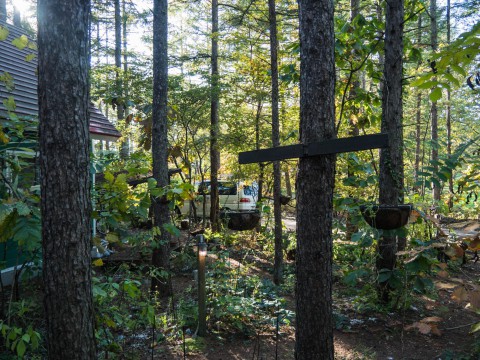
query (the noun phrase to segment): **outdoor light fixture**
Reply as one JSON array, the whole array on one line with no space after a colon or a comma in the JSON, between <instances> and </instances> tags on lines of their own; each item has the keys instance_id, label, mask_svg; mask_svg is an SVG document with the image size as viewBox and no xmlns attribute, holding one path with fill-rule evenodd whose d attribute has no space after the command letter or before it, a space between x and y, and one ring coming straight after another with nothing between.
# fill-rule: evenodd
<instances>
[{"instance_id":1,"label":"outdoor light fixture","mask_svg":"<svg viewBox=\"0 0 480 360\"><path fill-rule=\"evenodd\" d=\"M199 242L198 245L198 255L201 257L205 257L207 254L207 244L204 242ZM203 241L203 236L202 239Z\"/></svg>"},{"instance_id":2,"label":"outdoor light fixture","mask_svg":"<svg viewBox=\"0 0 480 360\"><path fill-rule=\"evenodd\" d=\"M198 258L198 322L199 320L198 329L198 336L206 336L206 285L205 270L205 266L207 251L207 245L204 240L204 236L200 234L197 236L198 240L197 244Z\"/></svg>"}]
</instances>

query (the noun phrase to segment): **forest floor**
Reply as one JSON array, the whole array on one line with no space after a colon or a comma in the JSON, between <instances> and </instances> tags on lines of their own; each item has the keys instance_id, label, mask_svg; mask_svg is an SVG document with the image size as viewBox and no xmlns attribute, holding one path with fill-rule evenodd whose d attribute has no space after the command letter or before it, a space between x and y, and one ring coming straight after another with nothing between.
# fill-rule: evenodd
<instances>
[{"instance_id":1,"label":"forest floor","mask_svg":"<svg viewBox=\"0 0 480 360\"><path fill-rule=\"evenodd\" d=\"M480 316L471 310L470 302L480 300L473 298L474 290L478 289L480 276L480 262L464 264L452 277L435 279L435 285L439 295L434 299L418 296L410 308L400 312L371 311L360 313L354 307L352 301L338 282L334 286L334 310L336 327L334 331L335 359L343 360L366 359L449 359L453 360L468 359L480 359L480 336L469 334L473 324L480 322ZM233 334L221 336L212 334L206 336L202 349L187 353L186 358L199 360L260 359L266 360L275 359L294 359L295 329L293 324L281 328L277 347L274 327L255 337L248 337ZM156 352L154 359L184 359L180 341ZM176 288L185 286L185 282L194 282L184 278L174 278ZM293 311L295 307L293 296L288 296L287 306ZM257 268L266 277L271 276L261 266Z\"/></svg>"},{"instance_id":2,"label":"forest floor","mask_svg":"<svg viewBox=\"0 0 480 360\"><path fill-rule=\"evenodd\" d=\"M417 294L410 290L407 296L401 300L395 310L388 310L375 304L368 294L358 298L343 281L341 272L336 271L333 286L334 335L335 359L342 360L405 359L480 360L480 332L471 334L472 325L480 322L480 313L472 310L480 307L480 261L475 262L469 257L466 264L449 264L447 271L439 271L433 280L436 290L428 296ZM256 334L216 329L211 323L207 336L201 339L194 336L195 329L185 329L185 340L177 334L157 343L151 341L155 336L149 328L132 332L125 331L122 335L125 353L99 353L99 359L152 359L175 360L185 359L208 360L247 360L294 359L295 335L295 319L289 325L281 325L277 338L275 326L271 325L256 329ZM271 279L271 259L261 258L258 252L245 256L245 252L230 249L228 262L238 267L243 262L248 262L248 271L261 279ZM173 288L177 303L183 297L192 296L192 292L186 293L187 289L197 288L192 272L177 271L172 277ZM105 261L107 272L117 267L114 263L138 263L149 260L132 248L128 248L123 251L118 251ZM286 301L283 306L288 310L295 311L295 298L292 273L282 294ZM214 253L209 253L207 261L212 265L219 260ZM0 359L11 359L5 355L0 347ZM146 275L144 286L148 290L148 279ZM286 265L291 273L293 262ZM189 238L187 232L183 232L183 238ZM362 290L361 282L355 291ZM365 287L365 292L371 291L371 287Z\"/></svg>"},{"instance_id":3,"label":"forest floor","mask_svg":"<svg viewBox=\"0 0 480 360\"><path fill-rule=\"evenodd\" d=\"M466 264L450 267L449 272L439 272L440 275L433 279L436 291L429 297L412 293L408 297L409 306L398 306L399 310L388 311L379 307L375 308L372 304L360 304L338 278L334 282L334 297L333 302L335 326L334 335L335 359L343 360L364 359L440 359L445 360L480 359L480 333L470 334L472 326L480 321L480 313L476 313L473 308L480 308L480 261L475 262L469 258ZM187 344L185 353L182 339L162 343L153 349L146 350L141 359L173 359L222 360L239 359L244 360L294 359L295 335L295 322L280 327L278 342L274 326L265 328L252 337L243 334L212 331L199 343L196 339L193 347L188 340L193 335L187 335ZM268 259L250 258L252 273L262 278L271 278L271 265ZM173 285L178 298L184 289L196 286L192 275L179 274L173 277ZM284 295L287 301L286 308L295 311L295 299L293 293ZM242 260L232 252L231 262ZM209 262L216 261L215 256L210 254Z\"/></svg>"}]
</instances>

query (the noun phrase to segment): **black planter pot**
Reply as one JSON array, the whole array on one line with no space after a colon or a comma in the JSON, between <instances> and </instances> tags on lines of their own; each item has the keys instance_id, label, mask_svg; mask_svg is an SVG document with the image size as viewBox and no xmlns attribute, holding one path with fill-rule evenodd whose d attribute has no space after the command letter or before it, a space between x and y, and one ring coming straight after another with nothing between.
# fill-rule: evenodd
<instances>
[{"instance_id":1,"label":"black planter pot","mask_svg":"<svg viewBox=\"0 0 480 360\"><path fill-rule=\"evenodd\" d=\"M394 230L406 225L413 207L410 203L403 205L364 205L360 207L360 210L364 219L373 228L385 230Z\"/></svg>"},{"instance_id":2,"label":"black planter pot","mask_svg":"<svg viewBox=\"0 0 480 360\"><path fill-rule=\"evenodd\" d=\"M245 230L251 230L255 228L258 224L260 222L261 216L259 211L239 212L241 211L221 211L220 218L226 222L229 229L242 231Z\"/></svg>"}]
</instances>

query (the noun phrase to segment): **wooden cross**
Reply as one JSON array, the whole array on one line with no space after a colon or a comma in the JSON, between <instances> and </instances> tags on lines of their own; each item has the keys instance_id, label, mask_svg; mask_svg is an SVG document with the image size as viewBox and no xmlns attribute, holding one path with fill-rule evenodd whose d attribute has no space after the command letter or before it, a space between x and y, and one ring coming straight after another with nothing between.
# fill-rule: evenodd
<instances>
[{"instance_id":1,"label":"wooden cross","mask_svg":"<svg viewBox=\"0 0 480 360\"><path fill-rule=\"evenodd\" d=\"M379 148L384 148L388 147L388 134L382 134L365 135L346 138L332 139L322 141L309 144L300 144L243 152L239 153L239 163L244 164L274 161L296 158L310 157L314 156L358 151Z\"/></svg>"}]
</instances>

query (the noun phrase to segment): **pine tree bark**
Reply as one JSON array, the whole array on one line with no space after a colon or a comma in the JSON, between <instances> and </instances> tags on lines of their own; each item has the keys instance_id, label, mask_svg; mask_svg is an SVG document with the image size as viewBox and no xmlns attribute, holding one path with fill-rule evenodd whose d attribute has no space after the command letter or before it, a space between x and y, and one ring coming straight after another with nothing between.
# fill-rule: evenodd
<instances>
[{"instance_id":1,"label":"pine tree bark","mask_svg":"<svg viewBox=\"0 0 480 360\"><path fill-rule=\"evenodd\" d=\"M415 157L414 169L415 173L414 176L414 180L415 184L419 183L418 182L419 178L418 174L420 170L421 148L421 111L422 95L420 90L417 90L416 111L416 133L415 140L416 138ZM417 37L417 44L421 44L422 38L422 14L419 14L417 28L418 28ZM415 185L416 189L418 185Z\"/></svg>"},{"instance_id":2,"label":"pine tree bark","mask_svg":"<svg viewBox=\"0 0 480 360\"><path fill-rule=\"evenodd\" d=\"M332 233L333 197L336 155L326 155L300 159L297 180L297 212L296 287L296 335L295 358L299 360L320 359L325 360L334 359L332 308ZM334 105L335 81L333 0L299 0L300 57L301 61L300 82L300 139L303 144L335 138L335 109Z\"/></svg>"},{"instance_id":3,"label":"pine tree bark","mask_svg":"<svg viewBox=\"0 0 480 360\"><path fill-rule=\"evenodd\" d=\"M91 247L91 190L89 148L89 27L90 2L86 0L72 3L54 0L38 0L38 63L39 129L41 184L42 239L43 257L44 305L46 320L46 345L49 359L95 359L94 317L92 296L90 251Z\"/></svg>"},{"instance_id":4,"label":"pine tree bark","mask_svg":"<svg viewBox=\"0 0 480 360\"><path fill-rule=\"evenodd\" d=\"M219 227L219 203L218 180L218 171L220 167L220 155L218 146L219 126L219 82L218 59L218 0L212 0L212 28L211 51L211 113L210 136L210 153L211 169L210 173L211 185L210 197L211 199L210 220L213 231L218 231Z\"/></svg>"},{"instance_id":5,"label":"pine tree bark","mask_svg":"<svg viewBox=\"0 0 480 360\"><path fill-rule=\"evenodd\" d=\"M351 214L347 211L346 224L346 233L345 237L348 242L354 233L358 231L358 227L356 224L352 223ZM349 92L349 101L354 101L357 95L357 90L360 86L359 75L354 73L352 76L352 81L351 88ZM352 23L355 18L360 14L360 0L350 0L350 22ZM352 117L350 117L349 122L349 136L359 136L359 130L358 123L352 120ZM347 170L347 177L354 177L354 172L351 165L349 163ZM353 106L351 112L356 115L359 110L356 106ZM348 195L352 198L352 193Z\"/></svg>"},{"instance_id":6,"label":"pine tree bark","mask_svg":"<svg viewBox=\"0 0 480 360\"><path fill-rule=\"evenodd\" d=\"M275 0L268 0L269 14L270 48L271 90L272 112L272 144L274 148L280 146L279 123L279 94L278 71L278 53L277 26ZM280 198L281 196L281 170L279 161L274 161L273 166L274 186L273 190L274 200L274 238L275 248L273 278L275 284L278 285L282 282L283 262L282 229L281 206Z\"/></svg>"},{"instance_id":7,"label":"pine tree bark","mask_svg":"<svg viewBox=\"0 0 480 360\"><path fill-rule=\"evenodd\" d=\"M382 122L381 127L382 133L387 133L389 137L389 148L380 150L380 171L379 182L380 194L379 198L380 204L391 205L397 205L403 203L403 183L404 179L403 166L403 109L402 98L403 58L403 42L404 0L386 2L385 56L382 98ZM388 234L383 234L378 243L377 271L385 269L393 270L396 260L396 237ZM379 283L379 291L381 300L388 301L389 297L389 290L388 283Z\"/></svg>"},{"instance_id":8,"label":"pine tree bark","mask_svg":"<svg viewBox=\"0 0 480 360\"><path fill-rule=\"evenodd\" d=\"M168 0L154 0L153 45L153 99L152 122L152 148L153 176L157 182L157 187L164 188L168 185L168 164L167 113L168 71ZM162 197L156 197L153 202L154 226L160 230L160 235L156 235L154 240L156 244L152 254L152 265L158 270L162 271L165 275L152 277L151 291L158 291L161 298L171 295L170 277L164 273L169 271L170 242L171 236L164 226L170 223L170 214L168 204Z\"/></svg>"},{"instance_id":9,"label":"pine tree bark","mask_svg":"<svg viewBox=\"0 0 480 360\"><path fill-rule=\"evenodd\" d=\"M438 175L438 108L437 101L432 101L431 106L431 160L433 168L434 175ZM435 52L438 47L437 15L437 5L436 0L431 0L430 3L431 31L431 43L432 51ZM434 202L439 202L441 197L441 189L438 185L432 184L432 193Z\"/></svg>"},{"instance_id":10,"label":"pine tree bark","mask_svg":"<svg viewBox=\"0 0 480 360\"><path fill-rule=\"evenodd\" d=\"M452 140L451 117L451 92L449 87L447 90L447 96L446 119L447 144L447 153L448 157L451 157L452 151ZM451 26L450 22L451 14L451 7L450 0L447 0L447 15L446 13L447 21L447 44L451 44ZM453 206L453 196L454 192L453 185L453 171L450 171L450 176L448 180L449 195L448 202L448 207L450 211Z\"/></svg>"},{"instance_id":11,"label":"pine tree bark","mask_svg":"<svg viewBox=\"0 0 480 360\"><path fill-rule=\"evenodd\" d=\"M123 21L122 23L120 0L114 0L114 15L115 37L115 46L114 53L115 61L116 93L117 101L116 105L117 115L117 120L124 120L123 89L123 85L121 73L122 65L122 29ZM129 153L129 143L128 136L124 135L123 139L120 145L120 156L124 159L128 157Z\"/></svg>"}]
</instances>

